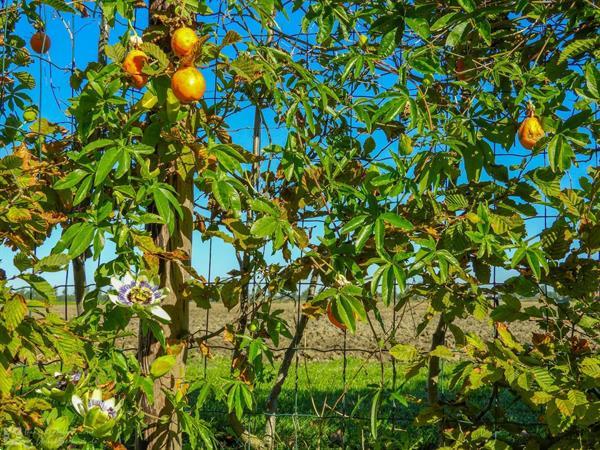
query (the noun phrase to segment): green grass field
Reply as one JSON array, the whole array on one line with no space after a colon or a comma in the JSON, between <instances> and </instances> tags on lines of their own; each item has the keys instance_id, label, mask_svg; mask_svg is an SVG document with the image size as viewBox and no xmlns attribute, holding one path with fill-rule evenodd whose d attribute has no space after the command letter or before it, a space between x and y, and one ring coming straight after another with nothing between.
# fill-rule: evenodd
<instances>
[{"instance_id":1,"label":"green grass field","mask_svg":"<svg viewBox=\"0 0 600 450\"><path fill-rule=\"evenodd\" d=\"M397 449L424 448L436 448L439 444L439 426L415 426L413 422L419 401L425 401L425 377L424 372L402 385L400 369L397 378L397 393L409 399L407 406L400 401L383 403L378 416L389 420L379 420L377 439L373 439L370 429L371 404L376 385L382 378L381 367L378 362L369 362L356 358L349 358L346 365L347 395L338 402L344 390L343 376L344 360L313 361L307 362L300 360L297 369L293 364L280 396L277 429L279 448L347 448L392 448ZM223 403L208 400L201 409L201 414L217 432L217 436L226 448L237 448L228 425ZM255 387L256 413L249 415L244 422L249 432L260 436L264 434L265 418L262 414L272 381L266 380ZM498 408L506 408L511 419L517 422L535 422L535 414L522 404L507 396L501 396L498 402ZM223 357L208 360L206 374L208 382L217 383L229 373L229 360ZM188 376L191 382L204 377L204 360L195 357L188 368ZM442 395L450 399L452 395L447 389L452 367L446 366L440 378ZM384 385L389 389L386 396L391 394L393 376L391 363L386 363L383 368ZM487 401L491 390L485 388L471 399L473 403L483 406Z\"/></svg>"}]
</instances>

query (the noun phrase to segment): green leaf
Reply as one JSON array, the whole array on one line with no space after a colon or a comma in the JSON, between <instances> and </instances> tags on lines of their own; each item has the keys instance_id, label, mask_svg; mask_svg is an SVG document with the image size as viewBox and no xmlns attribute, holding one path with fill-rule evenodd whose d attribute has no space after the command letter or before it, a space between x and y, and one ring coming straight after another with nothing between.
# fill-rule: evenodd
<instances>
[{"instance_id":1,"label":"green leaf","mask_svg":"<svg viewBox=\"0 0 600 450\"><path fill-rule=\"evenodd\" d=\"M555 403L557 408L563 415L568 417L572 415L573 415L574 410L575 406L570 400L562 398L555 398Z\"/></svg>"},{"instance_id":2,"label":"green leaf","mask_svg":"<svg viewBox=\"0 0 600 450\"><path fill-rule=\"evenodd\" d=\"M171 88L168 88L166 98L166 113L167 117L170 122L176 122L179 113L181 109L181 104L179 100L175 95Z\"/></svg>"},{"instance_id":3,"label":"green leaf","mask_svg":"<svg viewBox=\"0 0 600 450\"><path fill-rule=\"evenodd\" d=\"M16 72L12 74L14 75L14 77L18 79L27 89L32 89L36 86L36 82L35 79L30 73L26 72Z\"/></svg>"},{"instance_id":4,"label":"green leaf","mask_svg":"<svg viewBox=\"0 0 600 450\"><path fill-rule=\"evenodd\" d=\"M485 19L481 19L476 21L476 24L478 31L480 35L488 46L492 46L491 31L491 26L489 22Z\"/></svg>"},{"instance_id":5,"label":"green leaf","mask_svg":"<svg viewBox=\"0 0 600 450\"><path fill-rule=\"evenodd\" d=\"M265 216L255 221L250 230L253 236L260 238L270 236L274 233L276 228L278 227L278 223L276 219L270 216Z\"/></svg>"},{"instance_id":6,"label":"green leaf","mask_svg":"<svg viewBox=\"0 0 600 450\"><path fill-rule=\"evenodd\" d=\"M362 250L371 236L374 228L374 224L369 224L361 229L355 236L355 248L357 252Z\"/></svg>"},{"instance_id":7,"label":"green leaf","mask_svg":"<svg viewBox=\"0 0 600 450\"><path fill-rule=\"evenodd\" d=\"M475 2L472 0L457 0L460 5L466 12L471 13L475 10L476 6Z\"/></svg>"},{"instance_id":8,"label":"green leaf","mask_svg":"<svg viewBox=\"0 0 600 450\"><path fill-rule=\"evenodd\" d=\"M51 421L50 423L42 433L40 440L41 445L44 450L56 450L62 447L68 435L70 422L69 416L61 416Z\"/></svg>"},{"instance_id":9,"label":"green leaf","mask_svg":"<svg viewBox=\"0 0 600 450\"><path fill-rule=\"evenodd\" d=\"M107 57L116 63L121 63L124 59L127 51L123 45L119 41L113 45L107 45L105 48L105 53Z\"/></svg>"},{"instance_id":10,"label":"green leaf","mask_svg":"<svg viewBox=\"0 0 600 450\"><path fill-rule=\"evenodd\" d=\"M13 259L13 263L19 270L23 272L33 267L32 259L27 255L24 253L20 252L15 255Z\"/></svg>"},{"instance_id":11,"label":"green leaf","mask_svg":"<svg viewBox=\"0 0 600 450\"><path fill-rule=\"evenodd\" d=\"M73 205L76 206L80 204L86 197L90 190L94 178L90 175L83 179L78 188L74 197L73 201Z\"/></svg>"},{"instance_id":12,"label":"green leaf","mask_svg":"<svg viewBox=\"0 0 600 450\"><path fill-rule=\"evenodd\" d=\"M552 392L558 389L555 384L554 380L546 368L538 367L534 367L531 369L534 375L535 380L543 391L548 392Z\"/></svg>"},{"instance_id":13,"label":"green leaf","mask_svg":"<svg viewBox=\"0 0 600 450\"><path fill-rule=\"evenodd\" d=\"M82 149L82 153L85 154L89 153L95 150L106 147L110 145L114 145L116 141L109 139L99 139L89 143Z\"/></svg>"},{"instance_id":14,"label":"green leaf","mask_svg":"<svg viewBox=\"0 0 600 450\"><path fill-rule=\"evenodd\" d=\"M461 13L456 12L452 12L445 15L439 18L431 27L431 31L438 31L444 28L457 16L461 14Z\"/></svg>"},{"instance_id":15,"label":"green leaf","mask_svg":"<svg viewBox=\"0 0 600 450\"><path fill-rule=\"evenodd\" d=\"M450 47L454 47L460 42L463 34L469 22L465 21L456 25L448 35L446 41L446 45Z\"/></svg>"},{"instance_id":16,"label":"green leaf","mask_svg":"<svg viewBox=\"0 0 600 450\"><path fill-rule=\"evenodd\" d=\"M429 25L427 20L423 18L411 18L407 17L405 20L406 24L418 35L424 40L428 39L431 33L430 30Z\"/></svg>"},{"instance_id":17,"label":"green leaf","mask_svg":"<svg viewBox=\"0 0 600 450\"><path fill-rule=\"evenodd\" d=\"M343 234L347 234L355 230L365 223L366 219L369 217L367 214L363 214L354 217L341 228L340 233Z\"/></svg>"},{"instance_id":18,"label":"green leaf","mask_svg":"<svg viewBox=\"0 0 600 450\"><path fill-rule=\"evenodd\" d=\"M65 189L69 189L75 186L80 183L82 179L88 175L88 172L81 169L76 169L68 174L66 177L54 183L53 188L60 190Z\"/></svg>"},{"instance_id":19,"label":"green leaf","mask_svg":"<svg viewBox=\"0 0 600 450\"><path fill-rule=\"evenodd\" d=\"M377 438L378 430L378 417L380 406L380 400L382 389L378 389L374 395L372 400L370 416L371 434L374 440L378 439Z\"/></svg>"},{"instance_id":20,"label":"green leaf","mask_svg":"<svg viewBox=\"0 0 600 450\"><path fill-rule=\"evenodd\" d=\"M158 61L161 71L168 67L170 63L170 60L166 53L157 45L151 42L145 42L141 45L141 49L150 56Z\"/></svg>"},{"instance_id":21,"label":"green leaf","mask_svg":"<svg viewBox=\"0 0 600 450\"><path fill-rule=\"evenodd\" d=\"M588 64L585 73L587 88L594 98L600 99L600 71L592 64Z\"/></svg>"},{"instance_id":22,"label":"green leaf","mask_svg":"<svg viewBox=\"0 0 600 450\"><path fill-rule=\"evenodd\" d=\"M10 369L10 365L4 354L0 352L0 393L7 395L10 393L12 386L13 382L12 375Z\"/></svg>"},{"instance_id":23,"label":"green leaf","mask_svg":"<svg viewBox=\"0 0 600 450\"><path fill-rule=\"evenodd\" d=\"M447 347L443 345L438 345L435 349L430 352L430 356L438 357L442 359L453 359L454 356L451 350Z\"/></svg>"},{"instance_id":24,"label":"green leaf","mask_svg":"<svg viewBox=\"0 0 600 450\"><path fill-rule=\"evenodd\" d=\"M230 185L228 181L224 180L219 180L212 183L212 192L214 196L217 201L224 209L228 210L232 209L235 211L239 211L241 208L241 204L239 194L234 187Z\"/></svg>"},{"instance_id":25,"label":"green leaf","mask_svg":"<svg viewBox=\"0 0 600 450\"><path fill-rule=\"evenodd\" d=\"M164 190L160 189L155 189L152 194L157 210L159 214L163 219L171 235L174 231L175 227L175 217L170 205L169 199L165 196Z\"/></svg>"},{"instance_id":26,"label":"green leaf","mask_svg":"<svg viewBox=\"0 0 600 450\"><path fill-rule=\"evenodd\" d=\"M176 355L163 355L154 360L151 365L150 370L150 374L154 379L159 378L165 375L172 369L176 362Z\"/></svg>"},{"instance_id":27,"label":"green leaf","mask_svg":"<svg viewBox=\"0 0 600 450\"><path fill-rule=\"evenodd\" d=\"M69 255L72 259L83 253L91 244L94 238L95 231L95 227L92 223L84 222L77 229L77 234L73 237L69 247Z\"/></svg>"},{"instance_id":28,"label":"green leaf","mask_svg":"<svg viewBox=\"0 0 600 450\"><path fill-rule=\"evenodd\" d=\"M387 254L385 250L385 227L384 223L382 219L376 220L374 228L375 242L376 249L379 254L380 255L385 258Z\"/></svg>"},{"instance_id":29,"label":"green leaf","mask_svg":"<svg viewBox=\"0 0 600 450\"><path fill-rule=\"evenodd\" d=\"M582 373L600 383L600 359L590 357L586 357L580 362L579 367Z\"/></svg>"},{"instance_id":30,"label":"green leaf","mask_svg":"<svg viewBox=\"0 0 600 450\"><path fill-rule=\"evenodd\" d=\"M381 280L381 294L383 302L387 306L391 305L394 299L395 287L394 271L391 265L386 265L382 273Z\"/></svg>"},{"instance_id":31,"label":"green leaf","mask_svg":"<svg viewBox=\"0 0 600 450\"><path fill-rule=\"evenodd\" d=\"M173 208L180 218L183 218L183 211L179 202L177 198L174 196L172 191L168 187L170 186L162 184L167 187L161 187L158 189L161 193L167 200Z\"/></svg>"},{"instance_id":32,"label":"green leaf","mask_svg":"<svg viewBox=\"0 0 600 450\"><path fill-rule=\"evenodd\" d=\"M52 254L47 256L43 258L35 264L36 271L45 272L53 272L61 270L71 259L69 255L60 253L61 254Z\"/></svg>"},{"instance_id":33,"label":"green leaf","mask_svg":"<svg viewBox=\"0 0 600 450\"><path fill-rule=\"evenodd\" d=\"M18 277L26 282L40 295L51 303L56 302L56 294L54 288L43 278L37 275L33 274L22 274Z\"/></svg>"},{"instance_id":34,"label":"green leaf","mask_svg":"<svg viewBox=\"0 0 600 450\"><path fill-rule=\"evenodd\" d=\"M408 344L397 344L389 350L391 356L400 361L409 362L413 361L417 358L419 353L417 349L414 345Z\"/></svg>"},{"instance_id":35,"label":"green leaf","mask_svg":"<svg viewBox=\"0 0 600 450\"><path fill-rule=\"evenodd\" d=\"M548 146L548 155L550 166L555 172L557 168L562 171L567 170L571 165L571 161L575 158L575 154L568 142L562 135L557 135L553 137Z\"/></svg>"},{"instance_id":36,"label":"green leaf","mask_svg":"<svg viewBox=\"0 0 600 450\"><path fill-rule=\"evenodd\" d=\"M379 218L390 224L395 227L399 228L403 230L410 231L414 229L413 225L410 221L399 215L395 213L391 212L387 212L380 215Z\"/></svg>"},{"instance_id":37,"label":"green leaf","mask_svg":"<svg viewBox=\"0 0 600 450\"><path fill-rule=\"evenodd\" d=\"M95 180L94 181L94 186L97 186L102 183L114 166L119 158L120 154L124 150L119 147L111 147L105 151L100 160L96 168Z\"/></svg>"},{"instance_id":38,"label":"green leaf","mask_svg":"<svg viewBox=\"0 0 600 450\"><path fill-rule=\"evenodd\" d=\"M402 135L399 142L399 150L401 154L407 156L411 154L413 150L412 140L411 140L410 136L406 135L407 134L402 134Z\"/></svg>"},{"instance_id":39,"label":"green leaf","mask_svg":"<svg viewBox=\"0 0 600 450\"><path fill-rule=\"evenodd\" d=\"M22 295L14 295L8 300L7 300L2 311L7 330L12 331L16 329L20 324L26 315L28 310L26 302Z\"/></svg>"},{"instance_id":40,"label":"green leaf","mask_svg":"<svg viewBox=\"0 0 600 450\"><path fill-rule=\"evenodd\" d=\"M394 51L396 47L396 30L394 29L385 34L382 38L380 44L379 43L378 55L383 57L387 57L391 55Z\"/></svg>"},{"instance_id":41,"label":"green leaf","mask_svg":"<svg viewBox=\"0 0 600 450\"><path fill-rule=\"evenodd\" d=\"M578 56L585 52L591 52L597 47L599 40L598 38L591 38L587 39L577 40L571 42L564 47L558 60L558 64L562 63L573 57Z\"/></svg>"},{"instance_id":42,"label":"green leaf","mask_svg":"<svg viewBox=\"0 0 600 450\"><path fill-rule=\"evenodd\" d=\"M482 426L481 426L474 430L471 434L471 440L475 441L486 440L486 441L490 439L493 435L491 431L486 428Z\"/></svg>"}]
</instances>

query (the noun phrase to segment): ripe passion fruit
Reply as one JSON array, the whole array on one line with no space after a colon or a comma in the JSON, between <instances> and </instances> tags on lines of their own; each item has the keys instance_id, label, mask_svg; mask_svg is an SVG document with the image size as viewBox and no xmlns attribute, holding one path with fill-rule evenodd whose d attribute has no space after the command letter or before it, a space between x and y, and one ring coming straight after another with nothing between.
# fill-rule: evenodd
<instances>
[{"instance_id":1,"label":"ripe passion fruit","mask_svg":"<svg viewBox=\"0 0 600 450\"><path fill-rule=\"evenodd\" d=\"M147 82L148 76L142 72L144 65L148 59L147 55L141 50L134 49L129 52L125 58L122 65L124 71L130 75L132 85L139 89L143 87Z\"/></svg>"},{"instance_id":2,"label":"ripe passion fruit","mask_svg":"<svg viewBox=\"0 0 600 450\"><path fill-rule=\"evenodd\" d=\"M178 29L173 33L171 41L171 46L173 51L177 56L181 58L189 56L194 52L196 46L199 41L199 39L194 30L188 27L183 27Z\"/></svg>"},{"instance_id":3,"label":"ripe passion fruit","mask_svg":"<svg viewBox=\"0 0 600 450\"><path fill-rule=\"evenodd\" d=\"M518 129L518 137L522 146L529 150L533 149L535 145L545 134L540 119L535 114L534 109L530 107L527 112L527 116Z\"/></svg>"},{"instance_id":4,"label":"ripe passion fruit","mask_svg":"<svg viewBox=\"0 0 600 450\"><path fill-rule=\"evenodd\" d=\"M206 89L206 82L201 72L194 67L185 67L177 70L171 80L171 87L175 96L183 103L190 103L198 101L202 98Z\"/></svg>"},{"instance_id":5,"label":"ripe passion fruit","mask_svg":"<svg viewBox=\"0 0 600 450\"><path fill-rule=\"evenodd\" d=\"M40 54L44 54L48 52L51 46L51 41L49 37L46 33L42 31L38 31L31 37L30 42L31 47L36 53Z\"/></svg>"}]
</instances>

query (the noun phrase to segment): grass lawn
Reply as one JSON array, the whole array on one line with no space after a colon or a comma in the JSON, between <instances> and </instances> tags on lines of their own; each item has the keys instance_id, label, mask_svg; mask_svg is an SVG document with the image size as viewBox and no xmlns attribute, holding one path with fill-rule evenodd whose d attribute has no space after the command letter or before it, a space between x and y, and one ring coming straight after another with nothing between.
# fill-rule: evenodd
<instances>
[{"instance_id":1,"label":"grass lawn","mask_svg":"<svg viewBox=\"0 0 600 450\"><path fill-rule=\"evenodd\" d=\"M396 384L398 394L409 399L408 403L386 401L380 408L379 417L389 420L379 420L377 439L373 439L370 430L371 405L376 385L381 379L381 367L377 361L369 362L356 358L348 358L346 366L347 394L340 400L344 387L344 360L309 361L299 360L297 372L293 364L280 396L277 429L279 448L342 448L389 448L399 449L422 448L434 448L438 446L439 428L435 426L418 427L412 423L418 408L425 406L415 403L426 398L424 373L403 384L399 369ZM210 398L200 409L203 418L212 424L220 441L228 448L238 447L227 424L227 418L223 403ZM272 380L266 380L255 387L256 413L247 416L244 423L249 432L264 436L265 417L262 413L272 384ZM498 407L508 409L511 420L521 422L535 422L535 414L513 398L507 395L499 398ZM220 377L228 376L230 359L222 357L216 357L207 361L206 377L209 382L220 384ZM204 377L204 361L200 358L193 358L188 368L188 376L191 382ZM391 362L383 366L383 378L388 391L383 397L390 397L393 375ZM447 388L452 367L446 366L440 378L442 396L452 397ZM473 403L482 406L486 404L491 390L485 389L473 396ZM509 435L497 437L510 439Z\"/></svg>"}]
</instances>

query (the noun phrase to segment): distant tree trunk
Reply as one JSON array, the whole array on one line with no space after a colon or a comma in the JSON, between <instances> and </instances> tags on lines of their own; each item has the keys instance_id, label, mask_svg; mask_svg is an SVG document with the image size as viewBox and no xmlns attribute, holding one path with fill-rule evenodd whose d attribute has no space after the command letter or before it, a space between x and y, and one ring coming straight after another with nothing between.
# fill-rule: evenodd
<instances>
[{"instance_id":1,"label":"distant tree trunk","mask_svg":"<svg viewBox=\"0 0 600 450\"><path fill-rule=\"evenodd\" d=\"M169 233L166 225L159 226L152 234L157 246L167 251L179 251L188 256L184 261L160 260L159 270L161 287L167 288L168 294L161 304L172 320L161 328L169 345L177 345L185 340L189 331L189 305L183 296L184 285L187 277L185 267L191 264L193 220L193 169L190 169L185 176L176 173L167 180L175 189L183 210L183 217L176 216L176 222L173 234ZM155 381L153 390L154 400L152 404L143 396L140 401L140 406L147 415L147 427L142 437L136 444L137 449L168 450L182 449L182 435L179 422L172 406L166 397L165 392L176 393L184 381L187 353L187 346L183 345L173 369L166 375ZM162 348L151 333L143 334L140 328L139 339L138 357L143 372L148 373L152 362L164 353ZM167 3L163 0L150 0L150 21L153 22L155 13L166 13ZM166 416L166 420L159 419Z\"/></svg>"},{"instance_id":2,"label":"distant tree trunk","mask_svg":"<svg viewBox=\"0 0 600 450\"><path fill-rule=\"evenodd\" d=\"M77 316L81 315L83 312L83 299L85 295L86 287L86 279L85 266L86 256L87 250L80 255L76 257L72 261L73 272L74 290L75 297Z\"/></svg>"},{"instance_id":3,"label":"distant tree trunk","mask_svg":"<svg viewBox=\"0 0 600 450\"><path fill-rule=\"evenodd\" d=\"M431 356L429 362L427 383L428 397L429 405L433 406L438 403L439 399L438 379L440 372L440 359L436 356ZM437 346L444 344L445 340L446 327L443 314L441 314L437 325L432 337L431 348L432 352Z\"/></svg>"}]
</instances>

